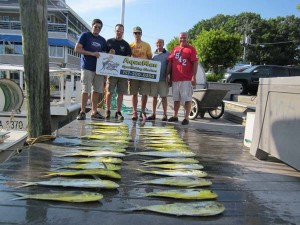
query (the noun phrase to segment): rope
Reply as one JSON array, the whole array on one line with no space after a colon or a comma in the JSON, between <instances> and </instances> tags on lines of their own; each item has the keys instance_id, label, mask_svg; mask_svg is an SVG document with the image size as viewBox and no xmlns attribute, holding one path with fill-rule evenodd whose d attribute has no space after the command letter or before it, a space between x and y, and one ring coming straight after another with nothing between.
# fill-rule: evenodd
<instances>
[{"instance_id":1,"label":"rope","mask_svg":"<svg viewBox=\"0 0 300 225\"><path fill-rule=\"evenodd\" d=\"M36 138L29 138L26 140L26 144L28 145L32 145L36 143L38 143L45 142L51 140L53 140L57 137L54 135L43 135L41 136L40 136Z\"/></svg>"}]
</instances>

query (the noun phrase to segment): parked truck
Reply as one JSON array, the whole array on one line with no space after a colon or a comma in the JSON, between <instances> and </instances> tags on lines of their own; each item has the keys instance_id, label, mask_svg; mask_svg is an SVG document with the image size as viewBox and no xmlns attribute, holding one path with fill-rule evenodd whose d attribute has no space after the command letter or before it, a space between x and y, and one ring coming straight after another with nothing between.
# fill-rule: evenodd
<instances>
[{"instance_id":1,"label":"parked truck","mask_svg":"<svg viewBox=\"0 0 300 225\"><path fill-rule=\"evenodd\" d=\"M300 67L290 66L263 65L255 65L257 66L252 66L241 72L230 72L230 71L224 74L224 81L228 83L237 83L241 84L240 94L247 94L256 95L258 88L259 82L259 78L283 77L296 76L300 76Z\"/></svg>"}]
</instances>

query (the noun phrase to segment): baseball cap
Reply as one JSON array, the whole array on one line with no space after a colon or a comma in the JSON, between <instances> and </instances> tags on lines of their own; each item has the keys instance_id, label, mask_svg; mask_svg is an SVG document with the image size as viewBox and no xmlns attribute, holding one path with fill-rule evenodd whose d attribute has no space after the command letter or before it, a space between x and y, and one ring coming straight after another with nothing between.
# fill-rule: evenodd
<instances>
[{"instance_id":1,"label":"baseball cap","mask_svg":"<svg viewBox=\"0 0 300 225\"><path fill-rule=\"evenodd\" d=\"M142 29L138 26L137 26L133 28L133 32L138 32L142 33Z\"/></svg>"}]
</instances>

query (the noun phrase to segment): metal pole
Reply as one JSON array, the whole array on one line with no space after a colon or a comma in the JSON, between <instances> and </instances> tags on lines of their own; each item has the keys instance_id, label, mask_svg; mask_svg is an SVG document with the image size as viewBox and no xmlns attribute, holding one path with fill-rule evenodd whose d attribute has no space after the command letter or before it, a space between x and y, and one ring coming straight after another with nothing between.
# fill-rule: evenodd
<instances>
[{"instance_id":1,"label":"metal pole","mask_svg":"<svg viewBox=\"0 0 300 225\"><path fill-rule=\"evenodd\" d=\"M124 24L124 20L125 6L125 0L122 0L121 11L121 24L125 25Z\"/></svg>"}]
</instances>

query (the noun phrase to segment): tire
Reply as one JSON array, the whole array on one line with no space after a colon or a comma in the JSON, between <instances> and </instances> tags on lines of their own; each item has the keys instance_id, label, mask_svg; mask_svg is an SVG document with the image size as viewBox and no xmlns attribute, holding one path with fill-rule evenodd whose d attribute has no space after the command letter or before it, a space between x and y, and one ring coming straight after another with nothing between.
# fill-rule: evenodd
<instances>
[{"instance_id":1,"label":"tire","mask_svg":"<svg viewBox=\"0 0 300 225\"><path fill-rule=\"evenodd\" d=\"M214 109L210 110L208 110L209 115L214 119L219 119L224 113L224 102L222 101L218 107Z\"/></svg>"},{"instance_id":2,"label":"tire","mask_svg":"<svg viewBox=\"0 0 300 225\"><path fill-rule=\"evenodd\" d=\"M191 111L189 117L189 119L193 120L197 118L199 113L199 106L198 101L197 99L193 97L192 100Z\"/></svg>"},{"instance_id":3,"label":"tire","mask_svg":"<svg viewBox=\"0 0 300 225\"><path fill-rule=\"evenodd\" d=\"M242 95L244 95L248 93L247 86L245 82L241 81L236 81L233 83L241 84L240 93Z\"/></svg>"}]
</instances>

